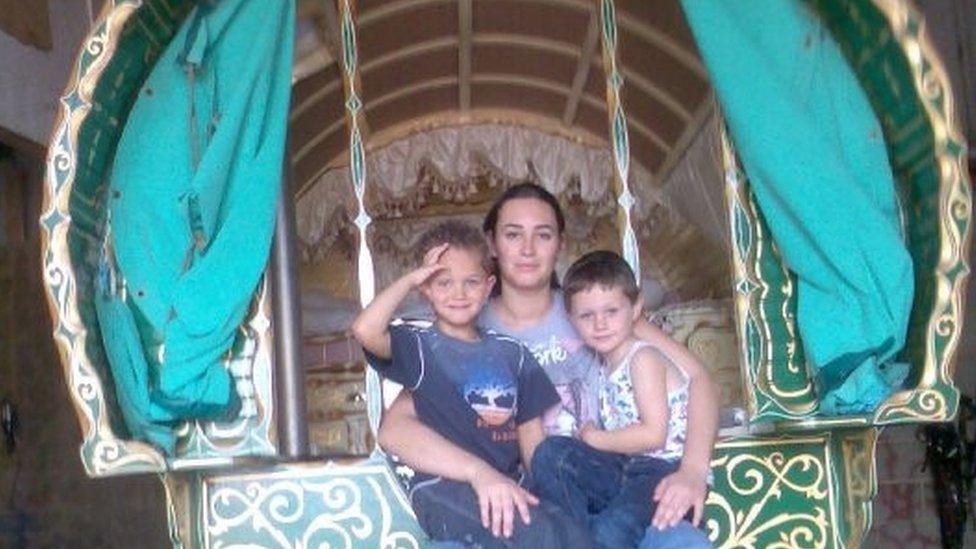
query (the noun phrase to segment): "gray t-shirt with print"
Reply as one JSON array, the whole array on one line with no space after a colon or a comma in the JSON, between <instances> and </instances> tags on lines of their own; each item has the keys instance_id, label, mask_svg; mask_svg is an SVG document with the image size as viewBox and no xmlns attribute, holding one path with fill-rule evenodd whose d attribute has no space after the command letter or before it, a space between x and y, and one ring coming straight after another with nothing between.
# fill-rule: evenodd
<instances>
[{"instance_id":1,"label":"gray t-shirt with print","mask_svg":"<svg viewBox=\"0 0 976 549\"><path fill-rule=\"evenodd\" d=\"M561 292L554 292L552 307L544 319L536 325L519 330L513 330L502 324L490 302L482 311L479 320L480 326L515 337L529 348L554 385L561 399L561 405L547 413L543 419L547 435L560 435L573 436L585 422L599 423L599 393L600 359L586 346L569 321Z\"/></svg>"}]
</instances>

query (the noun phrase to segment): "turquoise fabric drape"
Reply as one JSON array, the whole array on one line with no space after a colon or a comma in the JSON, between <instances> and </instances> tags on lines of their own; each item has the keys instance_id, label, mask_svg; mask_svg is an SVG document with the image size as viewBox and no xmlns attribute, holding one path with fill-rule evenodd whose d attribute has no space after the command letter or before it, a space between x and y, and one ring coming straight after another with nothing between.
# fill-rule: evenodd
<instances>
[{"instance_id":1,"label":"turquoise fabric drape","mask_svg":"<svg viewBox=\"0 0 976 549\"><path fill-rule=\"evenodd\" d=\"M280 186L290 90L294 24L294 0L203 0L192 12L148 76L136 100L118 144L108 192L109 221L96 306L104 342L127 426L135 437L146 439L171 452L175 443L170 427L174 421L189 418L212 418L235 413L235 384L220 361L231 347L267 262Z\"/></svg>"},{"instance_id":2,"label":"turquoise fabric drape","mask_svg":"<svg viewBox=\"0 0 976 549\"><path fill-rule=\"evenodd\" d=\"M912 262L903 240L900 211L881 128L867 98L839 48L813 12L799 0L681 0L756 199L787 265L798 277L798 325L821 402L821 412L828 414L858 413L872 410L903 382L908 367L890 362L903 345L913 298Z\"/></svg>"}]
</instances>

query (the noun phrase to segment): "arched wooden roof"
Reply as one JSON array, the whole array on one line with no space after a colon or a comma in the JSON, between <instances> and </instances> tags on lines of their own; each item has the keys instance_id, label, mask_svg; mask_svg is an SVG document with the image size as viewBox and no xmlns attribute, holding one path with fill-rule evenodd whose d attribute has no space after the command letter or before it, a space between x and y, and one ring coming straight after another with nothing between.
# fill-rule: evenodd
<instances>
[{"instance_id":1,"label":"arched wooden roof","mask_svg":"<svg viewBox=\"0 0 976 549\"><path fill-rule=\"evenodd\" d=\"M584 139L605 141L608 134L597 3L591 0L358 0L357 5L358 42L365 115L374 144L384 136L418 123L430 125L485 120L516 121ZM677 0L617 0L618 50L625 80L623 99L628 118L632 157L654 173L667 166L681 149L688 129L696 127L709 97L708 80ZM290 148L296 190L300 191L331 165L340 161L347 145L343 91L338 63L338 20L331 2L319 0L300 1L299 61L292 101Z\"/></svg>"}]
</instances>

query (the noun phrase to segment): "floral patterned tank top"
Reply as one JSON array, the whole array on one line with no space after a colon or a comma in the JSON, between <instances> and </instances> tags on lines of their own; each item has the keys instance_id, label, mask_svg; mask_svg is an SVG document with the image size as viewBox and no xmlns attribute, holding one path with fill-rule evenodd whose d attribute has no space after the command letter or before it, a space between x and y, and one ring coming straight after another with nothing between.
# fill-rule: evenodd
<instances>
[{"instance_id":1,"label":"floral patterned tank top","mask_svg":"<svg viewBox=\"0 0 976 549\"><path fill-rule=\"evenodd\" d=\"M679 386L668 392L667 401L669 411L666 441L662 448L644 453L643 455L671 461L681 460L683 453L687 429L687 412L689 381L687 374L665 355L649 343L639 341L634 343L618 367L608 374L606 366L601 370L600 389L600 416L605 430L617 430L639 422L639 415L634 393L631 375L631 363L635 354L641 349L647 347L680 376L682 381Z\"/></svg>"}]
</instances>

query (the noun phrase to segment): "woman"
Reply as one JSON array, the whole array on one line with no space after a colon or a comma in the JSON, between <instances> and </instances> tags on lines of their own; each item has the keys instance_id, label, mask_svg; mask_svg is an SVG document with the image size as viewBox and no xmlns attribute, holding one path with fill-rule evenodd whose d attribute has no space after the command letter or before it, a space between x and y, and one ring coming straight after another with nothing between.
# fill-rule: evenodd
<instances>
[{"instance_id":1,"label":"woman","mask_svg":"<svg viewBox=\"0 0 976 549\"><path fill-rule=\"evenodd\" d=\"M495 203L485 218L484 229L498 267L496 291L482 313L481 324L521 339L534 353L562 396L563 404L546 418L547 434L572 434L587 421L595 418L598 368L594 356L586 351L569 323L555 279L555 264L563 246L564 216L555 197L538 185L526 183L510 187ZM686 547L708 545L703 533L696 529L704 504L711 451L717 428L716 390L700 363L684 348L644 321L636 332L675 360L691 377L688 436L680 469L660 482L653 496L659 504L641 547ZM409 392L403 390L386 413L379 434L380 444L413 468L435 475L470 483L480 499L482 523L497 536L510 536L516 515L528 522L537 499L530 493L479 459L460 449L418 421ZM690 509L694 511L691 523L682 519Z\"/></svg>"}]
</instances>

